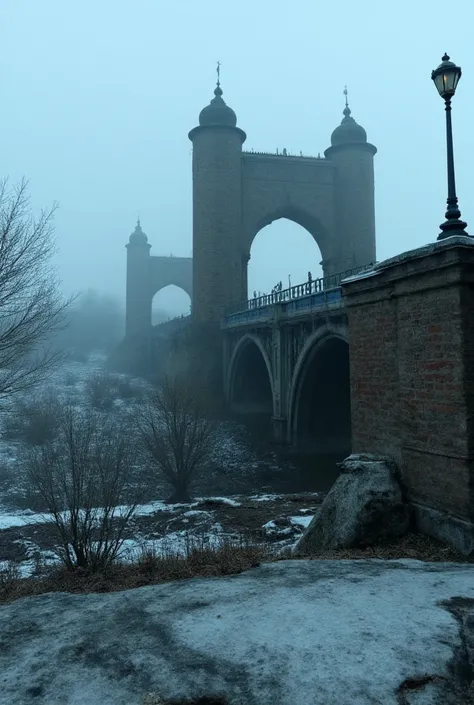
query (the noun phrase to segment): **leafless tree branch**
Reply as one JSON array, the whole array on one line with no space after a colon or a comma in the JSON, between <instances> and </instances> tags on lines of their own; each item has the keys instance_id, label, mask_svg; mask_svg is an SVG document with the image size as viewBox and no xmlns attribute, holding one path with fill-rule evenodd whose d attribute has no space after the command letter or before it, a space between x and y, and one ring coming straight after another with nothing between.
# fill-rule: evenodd
<instances>
[{"instance_id":1,"label":"leafless tree branch","mask_svg":"<svg viewBox=\"0 0 474 705\"><path fill-rule=\"evenodd\" d=\"M81 413L70 407L63 407L59 414L59 431L56 438L28 451L26 465L30 488L39 493L55 525L59 541L57 552L68 569L82 567L93 571L107 568L119 554L138 503L142 498L140 487L131 497L128 479L132 458L132 446L129 437L119 423L90 411Z\"/></svg>"},{"instance_id":2,"label":"leafless tree branch","mask_svg":"<svg viewBox=\"0 0 474 705\"><path fill-rule=\"evenodd\" d=\"M167 377L160 389L153 391L136 417L138 436L144 454L157 470L161 472L175 490L168 502L186 502L190 499L189 495L190 485L193 479L209 460L215 443L215 422L206 416L193 391L193 387L184 379Z\"/></svg>"},{"instance_id":3,"label":"leafless tree branch","mask_svg":"<svg viewBox=\"0 0 474 705\"><path fill-rule=\"evenodd\" d=\"M50 262L55 250L53 235L53 218L56 208L41 212L38 218L33 218L27 189L28 183L24 180L12 188L8 187L8 179L0 180L0 399L30 387L49 373L60 359L62 354L47 344L51 334L60 327L64 320L64 314L72 299L64 300L60 293L59 282Z\"/></svg>"}]
</instances>

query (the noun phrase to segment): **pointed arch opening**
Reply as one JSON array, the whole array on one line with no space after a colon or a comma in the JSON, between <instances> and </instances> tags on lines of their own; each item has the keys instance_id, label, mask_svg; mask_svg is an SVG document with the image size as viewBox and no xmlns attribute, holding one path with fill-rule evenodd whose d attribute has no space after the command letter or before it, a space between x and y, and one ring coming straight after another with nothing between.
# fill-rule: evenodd
<instances>
[{"instance_id":1,"label":"pointed arch opening","mask_svg":"<svg viewBox=\"0 0 474 705\"><path fill-rule=\"evenodd\" d=\"M179 318L183 316L189 316L191 311L191 300L189 294L183 289L175 285L171 284L158 290L153 297L152 302L152 325L155 326L172 319Z\"/></svg>"},{"instance_id":2,"label":"pointed arch opening","mask_svg":"<svg viewBox=\"0 0 474 705\"><path fill-rule=\"evenodd\" d=\"M257 295L270 293L274 287L280 286L284 289L307 281L309 271L313 280L323 276L322 259L322 254L312 234L304 227L295 221L286 217L279 217L268 224L265 223L252 240L250 251L250 257L247 270L247 298L252 298L255 291Z\"/></svg>"}]
</instances>

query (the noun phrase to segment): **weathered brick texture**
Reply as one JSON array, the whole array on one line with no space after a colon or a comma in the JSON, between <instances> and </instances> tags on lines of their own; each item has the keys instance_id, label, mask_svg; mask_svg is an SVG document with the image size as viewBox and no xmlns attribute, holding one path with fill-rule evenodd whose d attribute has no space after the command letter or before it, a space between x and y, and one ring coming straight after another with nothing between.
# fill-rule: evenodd
<instances>
[{"instance_id":1,"label":"weathered brick texture","mask_svg":"<svg viewBox=\"0 0 474 705\"><path fill-rule=\"evenodd\" d=\"M445 242L386 263L373 276L346 283L344 291L348 314L351 380L353 451L389 454L399 462L409 499L466 519L471 519L473 511L472 491L474 444L474 246Z\"/></svg>"}]
</instances>

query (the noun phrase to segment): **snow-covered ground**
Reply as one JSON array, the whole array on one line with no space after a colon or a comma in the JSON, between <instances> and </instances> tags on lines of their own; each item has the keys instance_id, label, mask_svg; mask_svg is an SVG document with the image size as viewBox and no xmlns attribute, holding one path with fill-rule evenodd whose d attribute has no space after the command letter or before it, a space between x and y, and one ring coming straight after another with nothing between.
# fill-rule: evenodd
<instances>
[{"instance_id":1,"label":"snow-covered ground","mask_svg":"<svg viewBox=\"0 0 474 705\"><path fill-rule=\"evenodd\" d=\"M226 577L188 580L106 594L52 593L0 605L0 650L2 667L0 705L65 705L142 705L145 694L152 692L163 698L193 698L225 693L229 705L382 705L467 705L463 696L452 700L460 680L468 677L466 645L473 637L452 614L450 603L474 602L474 566L404 560L288 561L264 564L243 574ZM403 692L406 681L411 687Z\"/></svg>"},{"instance_id":2,"label":"snow-covered ground","mask_svg":"<svg viewBox=\"0 0 474 705\"><path fill-rule=\"evenodd\" d=\"M183 553L189 543L189 534L199 534L199 540L211 544L224 536L232 538L234 534L220 524L214 507L237 509L243 502L261 504L278 502L279 494L247 492L247 488L256 489L259 485L258 473L263 464L266 471L281 472L275 457L268 453L264 461L257 455L243 429L237 425L223 422L218 429L219 436L207 475L198 490L211 489L211 493L199 496L190 505L166 505L163 500L171 490L163 483L158 486L159 497L150 497L150 501L137 507L134 523L135 527L134 535L124 542L120 560L132 560L142 551ZM51 517L31 507L30 498L22 480L21 459L24 442L8 435L8 425L15 413L13 405L13 411L0 417L0 570L11 559L13 543L22 576L33 574L39 561L47 565L57 562L55 555L43 539L42 525L51 522ZM90 403L87 391L87 379L104 370L105 358L95 354L87 363L69 362L57 369L42 387L15 400L15 403L29 402L33 399L53 398L82 409ZM276 525L264 520L261 527L262 538L268 538L284 547L297 540L304 527L311 521L314 511L305 509L311 513L305 516L287 516ZM139 395L147 390L147 382L124 375L116 375L116 379L130 385L136 390L137 397L117 398L107 414L122 414L139 402ZM233 495L214 496L212 492L227 487L233 490ZM207 502L205 511L199 508L203 502ZM145 526L147 516L151 521Z\"/></svg>"}]
</instances>

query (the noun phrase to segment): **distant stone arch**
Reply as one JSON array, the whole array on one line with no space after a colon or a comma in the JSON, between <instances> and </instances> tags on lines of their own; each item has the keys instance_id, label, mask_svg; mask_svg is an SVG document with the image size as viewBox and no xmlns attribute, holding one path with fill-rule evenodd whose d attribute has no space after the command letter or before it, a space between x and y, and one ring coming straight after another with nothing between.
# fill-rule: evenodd
<instances>
[{"instance_id":1,"label":"distant stone arch","mask_svg":"<svg viewBox=\"0 0 474 705\"><path fill-rule=\"evenodd\" d=\"M130 236L127 246L126 316L126 338L146 338L151 334L152 324L152 300L157 292L170 285L174 285L184 290L190 296L192 308L193 296L193 278L192 257L154 256L150 255L151 246L138 220L135 230Z\"/></svg>"},{"instance_id":2,"label":"distant stone arch","mask_svg":"<svg viewBox=\"0 0 474 705\"><path fill-rule=\"evenodd\" d=\"M181 289L187 293L192 301L192 258L188 258L169 256L170 257L156 256L150 256L149 267L150 293L152 298L161 290L168 286L173 285Z\"/></svg>"}]
</instances>

